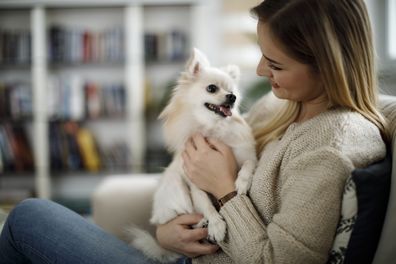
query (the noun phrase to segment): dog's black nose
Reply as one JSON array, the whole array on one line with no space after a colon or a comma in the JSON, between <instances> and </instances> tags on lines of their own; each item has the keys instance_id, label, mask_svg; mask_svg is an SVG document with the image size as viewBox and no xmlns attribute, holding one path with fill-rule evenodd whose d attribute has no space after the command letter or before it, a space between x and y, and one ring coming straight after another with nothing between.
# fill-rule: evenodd
<instances>
[{"instance_id":1,"label":"dog's black nose","mask_svg":"<svg viewBox=\"0 0 396 264\"><path fill-rule=\"evenodd\" d=\"M234 103L236 100L236 96L233 94L227 94L226 96L227 102L232 103Z\"/></svg>"}]
</instances>

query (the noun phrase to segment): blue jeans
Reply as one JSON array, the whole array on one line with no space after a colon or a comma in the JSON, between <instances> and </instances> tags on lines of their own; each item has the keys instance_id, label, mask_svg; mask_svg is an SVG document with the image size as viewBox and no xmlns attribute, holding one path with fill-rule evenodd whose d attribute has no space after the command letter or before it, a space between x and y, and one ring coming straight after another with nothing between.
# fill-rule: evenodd
<instances>
[{"instance_id":1,"label":"blue jeans","mask_svg":"<svg viewBox=\"0 0 396 264\"><path fill-rule=\"evenodd\" d=\"M11 212L7 219L0 237L0 264L35 263L45 264L49 263L86 264L90 263L107 264L156 264L156 262L148 259L140 252L117 238L107 233L97 226L87 221L83 217L64 207L51 201L39 199L27 199L15 207ZM178 264L191 263L191 259L183 258L175 262Z\"/></svg>"}]
</instances>

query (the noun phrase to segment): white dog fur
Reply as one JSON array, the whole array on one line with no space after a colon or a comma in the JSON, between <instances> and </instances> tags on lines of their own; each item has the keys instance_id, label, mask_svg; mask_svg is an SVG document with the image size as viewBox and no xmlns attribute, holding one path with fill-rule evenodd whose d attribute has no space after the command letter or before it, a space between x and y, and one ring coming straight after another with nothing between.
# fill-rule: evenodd
<instances>
[{"instance_id":1,"label":"white dog fur","mask_svg":"<svg viewBox=\"0 0 396 264\"><path fill-rule=\"evenodd\" d=\"M180 75L177 85L174 89L170 102L159 116L164 122L164 133L167 146L174 154L173 160L164 172L154 196L152 215L150 223L154 225L164 224L179 215L197 212L203 214L204 218L197 226L204 226L207 219L208 225L208 241L223 241L226 231L226 223L213 205L208 195L193 184L186 176L183 169L183 161L181 156L186 142L194 133L200 133L206 137L217 138L232 148L240 169L235 184L238 194L246 194L250 186L252 177L256 164L255 142L250 128L238 111L238 107L241 97L237 88L240 73L238 66L232 65L220 69L212 67L203 53L195 48L192 55L187 63L185 71ZM140 250L147 256L160 262L172 262L182 255L163 249L149 233L131 226L128 231L132 246ZM226 103L226 95L235 94L236 99L229 109L219 107ZM217 113L208 109L206 103L217 105ZM213 94L207 90L209 85L214 85L218 88Z\"/></svg>"}]
</instances>

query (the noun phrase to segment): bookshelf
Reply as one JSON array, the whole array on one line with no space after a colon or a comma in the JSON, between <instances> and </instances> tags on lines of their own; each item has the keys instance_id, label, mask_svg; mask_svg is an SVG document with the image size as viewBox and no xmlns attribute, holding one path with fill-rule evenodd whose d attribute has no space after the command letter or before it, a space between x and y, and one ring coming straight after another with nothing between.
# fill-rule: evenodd
<instances>
[{"instance_id":1,"label":"bookshelf","mask_svg":"<svg viewBox=\"0 0 396 264\"><path fill-rule=\"evenodd\" d=\"M16 199L34 194L31 191L34 185L34 180L31 176L34 172L32 156L33 156L31 144L33 135L29 133L32 129L33 125L32 93L31 64L31 55L29 47L31 39L30 24L29 16L30 12L29 8L0 10L0 77L0 146L1 150L0 171L2 172L0 176L0 201L3 200L7 203L9 199ZM18 190L10 193L10 189ZM14 181L10 182L11 177Z\"/></svg>"},{"instance_id":2,"label":"bookshelf","mask_svg":"<svg viewBox=\"0 0 396 264\"><path fill-rule=\"evenodd\" d=\"M7 121L13 124L20 123L25 129L34 159L34 167L23 176L16 177L14 173L3 171L0 177L0 191L15 187L32 190L30 194L38 197L51 199L69 194L64 189L85 186L85 196L104 176L112 174L129 174L155 171L156 166L167 166L158 158L164 151L159 123L152 117L159 112L159 103L168 92L167 88L183 67L186 57L193 46L198 47L210 56L215 64L219 43L215 20L219 11L220 1L206 0L116 0L112 1L98 0L22 0L18 1L4 0L0 2L0 32L20 32L20 39L28 41L30 48L19 56L21 63L10 63L0 59L0 83L17 83L26 88L31 107L31 114L22 121L12 118ZM72 146L79 146L78 136L74 139L75 133L82 134L81 138L87 138L87 130L91 135L92 146L100 147L99 154L108 151L107 159L109 163L117 155L125 159L121 167L117 162L97 169L92 159L88 170L83 157L79 162L74 159ZM56 166L61 158L56 159L57 137L66 138L71 142L65 159L73 169Z\"/></svg>"}]
</instances>

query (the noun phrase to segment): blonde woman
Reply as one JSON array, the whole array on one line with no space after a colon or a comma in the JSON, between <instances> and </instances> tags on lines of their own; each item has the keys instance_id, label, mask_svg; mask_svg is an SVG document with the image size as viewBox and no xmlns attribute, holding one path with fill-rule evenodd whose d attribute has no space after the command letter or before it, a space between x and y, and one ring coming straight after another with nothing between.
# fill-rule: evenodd
<instances>
[{"instance_id":1,"label":"blonde woman","mask_svg":"<svg viewBox=\"0 0 396 264\"><path fill-rule=\"evenodd\" d=\"M333 242L340 213L342 194L346 179L355 168L364 167L383 158L386 153L384 141L387 137L386 125L383 118L376 108L377 95L371 29L364 0L266 0L251 10L258 18L257 30L258 42L262 55L257 70L258 75L268 78L272 85L272 93L258 101L247 117L255 132L259 161L248 195L236 195L234 191L234 180L238 171L232 151L222 142L196 135L188 142L183 156L185 171L196 185L214 196L221 204L220 213L227 224L226 239L217 246L201 242L207 235L206 228L190 229L203 218L197 214L179 216L167 223L157 227L157 238L163 247L183 254L187 256L176 263L238 263L242 264L259 263L326 263ZM8 218L0 238L0 263L155 263L146 259L142 254L61 206L49 201L34 199L23 202L14 209Z\"/></svg>"},{"instance_id":2,"label":"blonde woman","mask_svg":"<svg viewBox=\"0 0 396 264\"><path fill-rule=\"evenodd\" d=\"M364 0L266 0L251 10L258 18L257 30L258 42L262 55L256 73L270 80L273 93L261 99L251 110L247 119L254 129L256 138L259 161L248 195L236 195L234 185L237 169L233 155L229 148L216 140L196 135L186 145L184 156L185 171L196 185L223 202L220 212L227 224L227 235L225 241L219 244L219 248L211 246L202 247L190 231L183 231L184 218L180 217L157 229L157 237L164 247L195 257L192 263L326 263L332 245L340 215L341 200L346 179L355 168L364 167L385 157L386 151L384 140L387 136L386 123L376 107L377 95L371 28ZM198 215L194 221L190 215L189 224L199 221Z\"/></svg>"}]
</instances>

